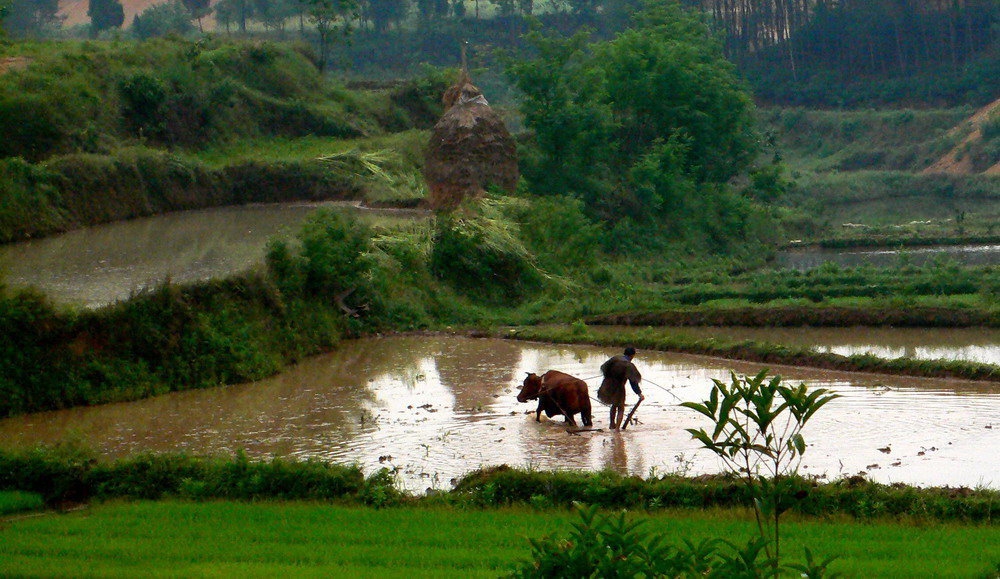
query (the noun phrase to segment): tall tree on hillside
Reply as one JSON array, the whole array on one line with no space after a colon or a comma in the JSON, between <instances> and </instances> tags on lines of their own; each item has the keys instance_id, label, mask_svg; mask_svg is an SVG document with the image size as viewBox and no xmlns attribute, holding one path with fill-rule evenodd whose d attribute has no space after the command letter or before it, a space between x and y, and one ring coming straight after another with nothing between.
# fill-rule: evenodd
<instances>
[{"instance_id":1,"label":"tall tree on hillside","mask_svg":"<svg viewBox=\"0 0 1000 579\"><path fill-rule=\"evenodd\" d=\"M199 31L204 32L202 21L202 19L210 14L212 10L210 0L183 0L184 5L193 18L197 20Z\"/></svg>"},{"instance_id":2,"label":"tall tree on hillside","mask_svg":"<svg viewBox=\"0 0 1000 579\"><path fill-rule=\"evenodd\" d=\"M6 29L6 20L8 16L10 9L10 0L0 0L0 38L4 38L7 34Z\"/></svg>"},{"instance_id":3,"label":"tall tree on hillside","mask_svg":"<svg viewBox=\"0 0 1000 579\"><path fill-rule=\"evenodd\" d=\"M19 36L37 34L49 27L57 25L60 20L58 15L59 5L59 0L8 0L7 4L8 8L4 28L11 33Z\"/></svg>"},{"instance_id":4,"label":"tall tree on hillside","mask_svg":"<svg viewBox=\"0 0 1000 579\"><path fill-rule=\"evenodd\" d=\"M330 49L334 41L339 37L346 37L350 32L350 19L357 18L359 7L355 0L307 0L309 21L316 27L320 42L320 70L324 71L328 63Z\"/></svg>"},{"instance_id":5,"label":"tall tree on hillside","mask_svg":"<svg viewBox=\"0 0 1000 579\"><path fill-rule=\"evenodd\" d=\"M392 24L397 24L405 17L408 7L408 0L363 0L361 7L363 18L371 22L374 30L378 32L384 32Z\"/></svg>"},{"instance_id":6,"label":"tall tree on hillside","mask_svg":"<svg viewBox=\"0 0 1000 579\"><path fill-rule=\"evenodd\" d=\"M253 16L253 6L250 0L219 0L215 5L214 9L217 22L224 25L229 33L231 24L238 24L241 32L245 33L247 29L247 23Z\"/></svg>"},{"instance_id":7,"label":"tall tree on hillside","mask_svg":"<svg viewBox=\"0 0 1000 579\"><path fill-rule=\"evenodd\" d=\"M120 28L124 22L124 10L120 0L88 0L88 11L87 13L91 20L91 32L92 36L96 36L101 32L113 28Z\"/></svg>"}]
</instances>

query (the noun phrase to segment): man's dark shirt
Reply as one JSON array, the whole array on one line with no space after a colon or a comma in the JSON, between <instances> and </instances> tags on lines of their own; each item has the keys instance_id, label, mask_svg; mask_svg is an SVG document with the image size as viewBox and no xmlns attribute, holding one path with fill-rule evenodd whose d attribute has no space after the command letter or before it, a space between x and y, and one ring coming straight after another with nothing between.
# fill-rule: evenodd
<instances>
[{"instance_id":1,"label":"man's dark shirt","mask_svg":"<svg viewBox=\"0 0 1000 579\"><path fill-rule=\"evenodd\" d=\"M641 395L641 390L639 384L641 380L641 375L633 363L628 358L623 355L619 355L611 358L604 363L601 367L602 374L606 377L623 386L627 379L636 395Z\"/></svg>"}]
</instances>

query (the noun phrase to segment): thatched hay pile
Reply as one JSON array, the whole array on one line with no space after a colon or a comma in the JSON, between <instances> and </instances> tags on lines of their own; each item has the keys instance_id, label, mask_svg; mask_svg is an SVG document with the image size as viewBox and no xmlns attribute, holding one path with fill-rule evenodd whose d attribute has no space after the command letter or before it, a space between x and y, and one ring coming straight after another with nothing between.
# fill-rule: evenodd
<instances>
[{"instance_id":1,"label":"thatched hay pile","mask_svg":"<svg viewBox=\"0 0 1000 579\"><path fill-rule=\"evenodd\" d=\"M519 177L515 143L500 117L489 105L479 89L472 84L466 74L444 94L446 111L434 127L427 152L424 173L428 186L428 204L433 210L446 211L453 210L466 200L481 196L486 187L493 186L513 193Z\"/></svg>"}]
</instances>

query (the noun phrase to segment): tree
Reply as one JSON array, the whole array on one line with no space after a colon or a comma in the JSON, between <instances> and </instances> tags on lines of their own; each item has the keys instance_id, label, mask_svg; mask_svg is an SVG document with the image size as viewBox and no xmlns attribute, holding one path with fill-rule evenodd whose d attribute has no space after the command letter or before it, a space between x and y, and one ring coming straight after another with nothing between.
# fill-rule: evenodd
<instances>
[{"instance_id":1,"label":"tree","mask_svg":"<svg viewBox=\"0 0 1000 579\"><path fill-rule=\"evenodd\" d=\"M525 175L535 190L572 194L582 199L595 217L607 220L669 224L678 233L697 219L700 228L708 225L702 216L732 213L740 218L739 231L750 207L725 184L748 169L757 154L752 103L707 27L695 16L668 2L654 5L637 20L636 26L607 42L589 43L582 33L570 38L544 36L535 31L527 36L538 58L511 63L508 71L524 95L521 108L526 126L533 131L534 149L525 160Z\"/></svg>"},{"instance_id":2,"label":"tree","mask_svg":"<svg viewBox=\"0 0 1000 579\"><path fill-rule=\"evenodd\" d=\"M406 15L408 7L408 0L364 0L361 6L364 17L371 22L375 31L380 32L386 31L391 24L398 24Z\"/></svg>"},{"instance_id":3,"label":"tree","mask_svg":"<svg viewBox=\"0 0 1000 579\"><path fill-rule=\"evenodd\" d=\"M7 11L4 23L4 28L11 33L19 36L37 34L49 27L57 25L60 20L58 15L59 5L58 0L9 0L6 5Z\"/></svg>"},{"instance_id":4,"label":"tree","mask_svg":"<svg viewBox=\"0 0 1000 579\"><path fill-rule=\"evenodd\" d=\"M7 33L7 23L6 21L10 12L11 4L10 0L0 0L0 39L5 37Z\"/></svg>"},{"instance_id":5,"label":"tree","mask_svg":"<svg viewBox=\"0 0 1000 579\"><path fill-rule=\"evenodd\" d=\"M198 23L199 32L204 32L202 23L202 19L210 14L212 10L210 0L183 0L184 7L186 8L192 18L196 19Z\"/></svg>"},{"instance_id":6,"label":"tree","mask_svg":"<svg viewBox=\"0 0 1000 579\"><path fill-rule=\"evenodd\" d=\"M228 33L232 24L238 24L241 32L245 33L247 29L247 21L253 17L253 6L250 0L219 0L214 7L217 22L226 27Z\"/></svg>"},{"instance_id":7,"label":"tree","mask_svg":"<svg viewBox=\"0 0 1000 579\"><path fill-rule=\"evenodd\" d=\"M321 71L325 70L328 63L330 48L338 36L346 37L350 32L350 18L357 18L358 6L355 0L307 0L307 12L310 22L316 27L320 43L320 67Z\"/></svg>"},{"instance_id":8,"label":"tree","mask_svg":"<svg viewBox=\"0 0 1000 579\"><path fill-rule=\"evenodd\" d=\"M91 20L91 33L94 37L101 32L113 28L120 28L124 22L124 10L120 0L88 0L88 15Z\"/></svg>"},{"instance_id":9,"label":"tree","mask_svg":"<svg viewBox=\"0 0 1000 579\"><path fill-rule=\"evenodd\" d=\"M135 16L131 28L132 34L143 40L155 37L161 37L171 34L184 35L192 32L193 28L191 15L184 3L179 0L174 0L165 3L154 5Z\"/></svg>"}]
</instances>

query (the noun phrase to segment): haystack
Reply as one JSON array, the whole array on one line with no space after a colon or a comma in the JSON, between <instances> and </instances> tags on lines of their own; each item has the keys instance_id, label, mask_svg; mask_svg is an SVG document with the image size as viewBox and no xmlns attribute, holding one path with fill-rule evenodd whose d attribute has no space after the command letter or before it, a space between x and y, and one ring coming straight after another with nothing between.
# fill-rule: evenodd
<instances>
[{"instance_id":1,"label":"haystack","mask_svg":"<svg viewBox=\"0 0 1000 579\"><path fill-rule=\"evenodd\" d=\"M459 206L463 201L481 196L487 187L495 187L513 193L519 177L515 143L500 117L489 105L479 89L473 85L464 72L458 83L446 91L443 99L446 111L434 127L427 152L424 173L428 186L428 205L436 211L450 211Z\"/></svg>"}]
</instances>

